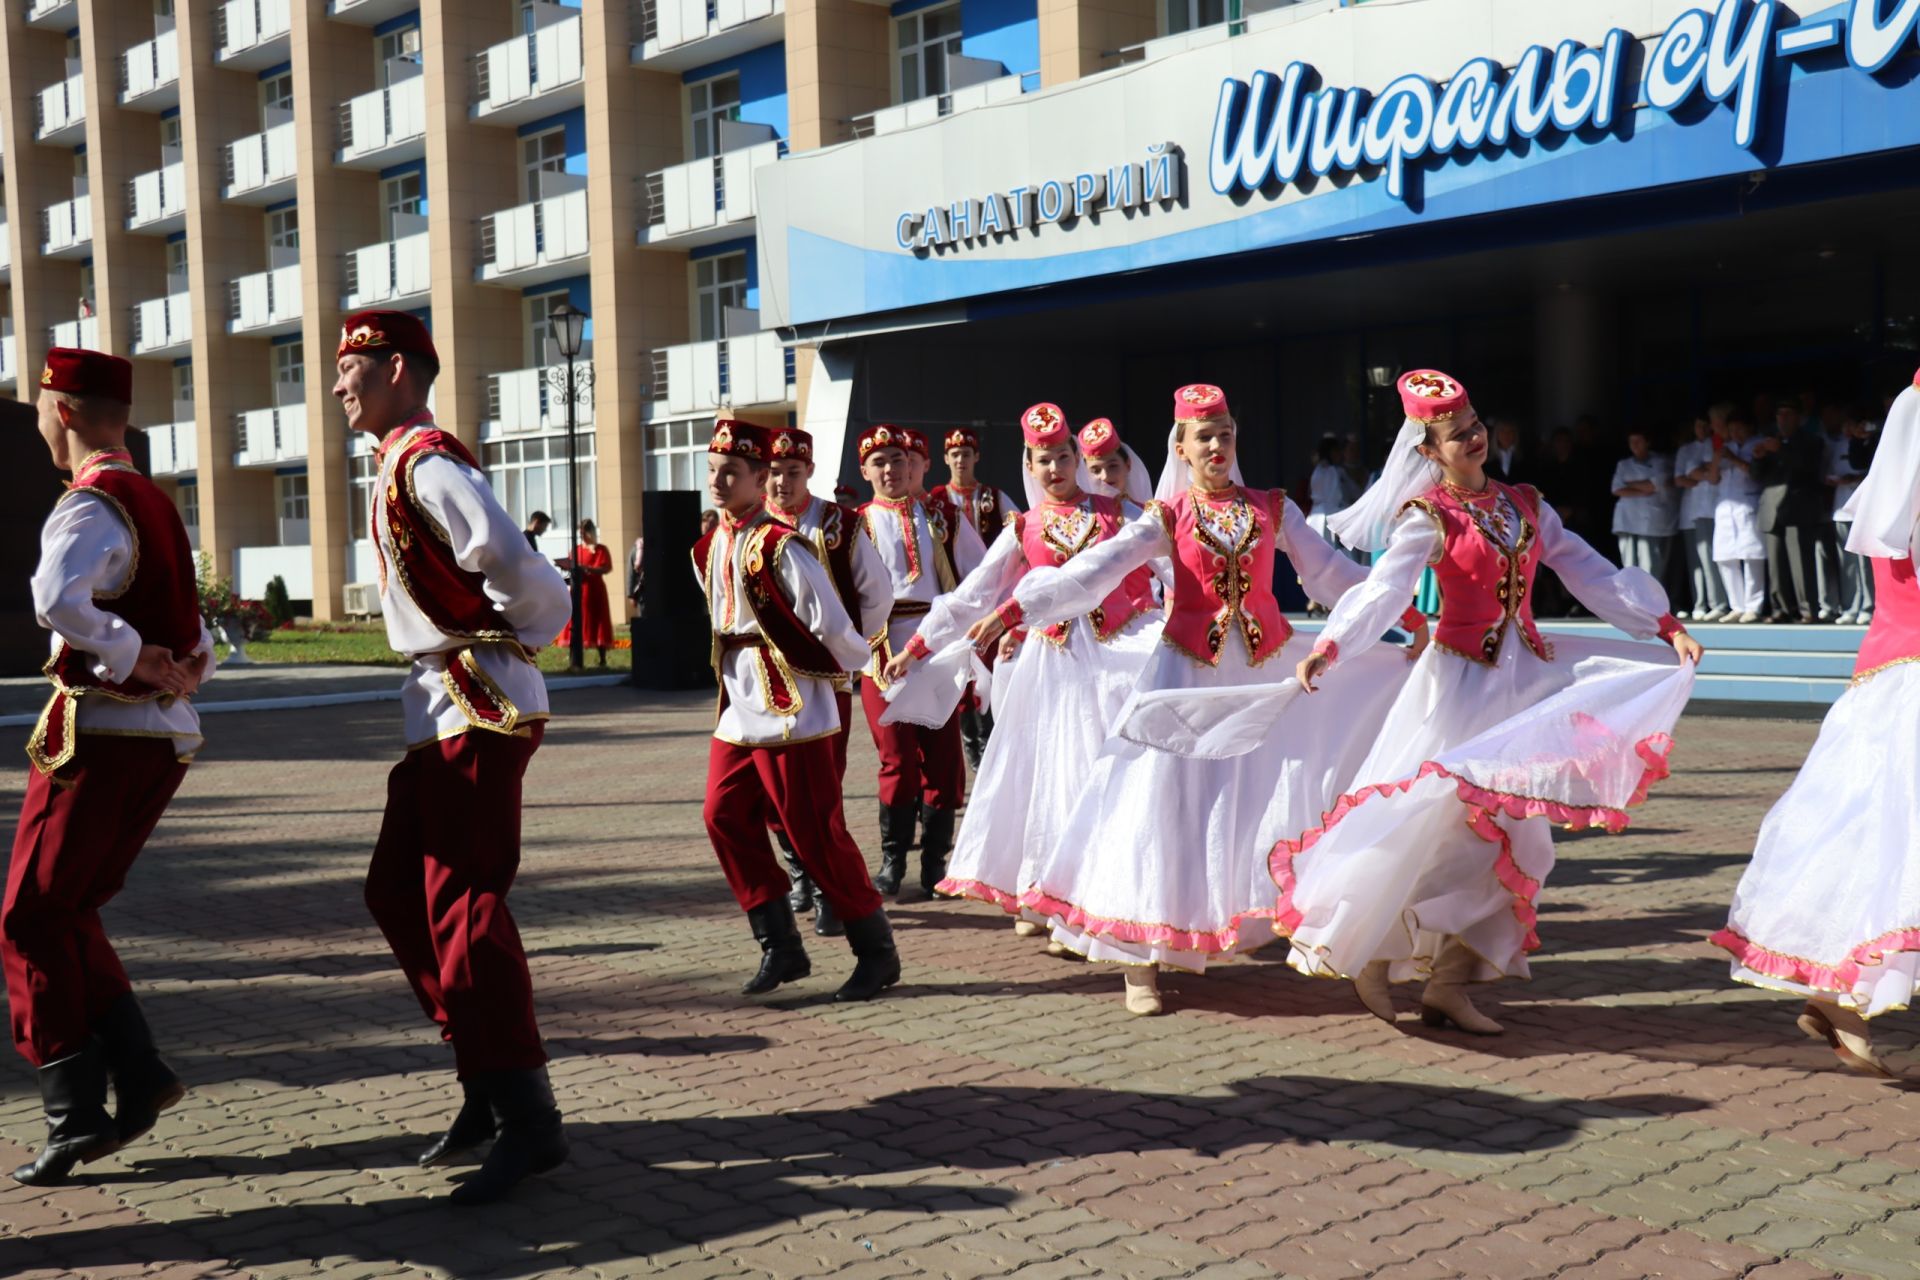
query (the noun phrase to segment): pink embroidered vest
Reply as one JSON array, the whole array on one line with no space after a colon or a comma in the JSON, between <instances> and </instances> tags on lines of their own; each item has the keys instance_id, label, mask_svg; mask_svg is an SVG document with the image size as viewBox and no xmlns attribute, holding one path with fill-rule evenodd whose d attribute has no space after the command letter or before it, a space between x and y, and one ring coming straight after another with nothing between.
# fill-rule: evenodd
<instances>
[{"instance_id":1,"label":"pink embroidered vest","mask_svg":"<svg viewBox=\"0 0 1920 1280\"><path fill-rule=\"evenodd\" d=\"M1051 512L1071 513L1079 510L1079 504L1045 503L1032 512L1014 517L1028 569L1062 565L1085 550L1114 536L1126 521L1118 498L1094 495L1087 500L1093 517L1076 540L1071 538L1070 527L1051 524L1046 517ZM1105 643L1121 632L1135 617L1156 607L1152 595L1152 571L1144 566L1131 572L1106 599L1086 615L1097 639ZM1041 629L1040 634L1057 646L1066 645L1074 619L1069 619Z\"/></svg>"},{"instance_id":2,"label":"pink embroidered vest","mask_svg":"<svg viewBox=\"0 0 1920 1280\"><path fill-rule=\"evenodd\" d=\"M1509 486L1491 481L1487 493L1505 492L1522 523L1508 551L1493 534L1494 502L1469 502L1445 486L1437 486L1407 505L1424 511L1439 525L1445 545L1434 567L1441 594L1441 607L1433 638L1441 648L1473 661L1493 665L1509 627L1517 627L1524 643L1537 657L1550 662L1554 653L1538 632L1531 610L1532 585L1538 566L1537 527L1539 497L1530 486Z\"/></svg>"},{"instance_id":3,"label":"pink embroidered vest","mask_svg":"<svg viewBox=\"0 0 1920 1280\"><path fill-rule=\"evenodd\" d=\"M1893 665L1920 660L1920 582L1916 581L1914 560L1873 557L1871 561L1875 583L1874 616L1858 655L1853 677L1855 681L1862 681Z\"/></svg>"},{"instance_id":4,"label":"pink embroidered vest","mask_svg":"<svg viewBox=\"0 0 1920 1280\"><path fill-rule=\"evenodd\" d=\"M1216 501L1190 490L1169 504L1155 503L1174 549L1172 609L1163 636L1188 656L1207 665L1217 667L1229 633L1238 631L1244 643L1250 665L1259 665L1279 650L1293 632L1281 613L1272 585L1278 530L1273 508L1278 495L1235 488ZM1197 518L1196 504L1204 502L1218 510L1236 502L1245 508L1244 531L1235 545L1223 545Z\"/></svg>"}]
</instances>

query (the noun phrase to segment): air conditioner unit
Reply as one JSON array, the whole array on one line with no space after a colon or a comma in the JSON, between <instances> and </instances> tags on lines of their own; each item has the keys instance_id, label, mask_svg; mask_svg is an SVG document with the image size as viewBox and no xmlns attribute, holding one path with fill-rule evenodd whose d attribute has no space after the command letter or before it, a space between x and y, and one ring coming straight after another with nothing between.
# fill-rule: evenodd
<instances>
[{"instance_id":1,"label":"air conditioner unit","mask_svg":"<svg viewBox=\"0 0 1920 1280\"><path fill-rule=\"evenodd\" d=\"M371 618L382 614L380 595L376 583L349 583L343 587L344 608L348 616L354 618Z\"/></svg>"}]
</instances>

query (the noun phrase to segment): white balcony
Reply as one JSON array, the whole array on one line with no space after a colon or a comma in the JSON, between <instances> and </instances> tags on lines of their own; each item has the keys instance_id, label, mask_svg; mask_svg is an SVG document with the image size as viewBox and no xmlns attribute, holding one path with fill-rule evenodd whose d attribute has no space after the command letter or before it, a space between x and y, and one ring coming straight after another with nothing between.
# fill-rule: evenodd
<instances>
[{"instance_id":1,"label":"white balcony","mask_svg":"<svg viewBox=\"0 0 1920 1280\"><path fill-rule=\"evenodd\" d=\"M13 325L9 322L0 326L0 386L17 382L17 359Z\"/></svg>"},{"instance_id":2,"label":"white balcony","mask_svg":"<svg viewBox=\"0 0 1920 1280\"><path fill-rule=\"evenodd\" d=\"M419 9L419 0L330 0L328 15L340 21L357 25L373 26Z\"/></svg>"},{"instance_id":3,"label":"white balcony","mask_svg":"<svg viewBox=\"0 0 1920 1280\"><path fill-rule=\"evenodd\" d=\"M72 146L85 142L86 112L83 75L75 73L39 91L36 96L36 141L53 145Z\"/></svg>"},{"instance_id":4,"label":"white balcony","mask_svg":"<svg viewBox=\"0 0 1920 1280\"><path fill-rule=\"evenodd\" d=\"M74 258L90 255L92 245L91 206L90 195L83 194L46 207L42 214L41 252L44 256Z\"/></svg>"},{"instance_id":5,"label":"white balcony","mask_svg":"<svg viewBox=\"0 0 1920 1280\"><path fill-rule=\"evenodd\" d=\"M475 278L484 283L499 283L520 287L543 283L579 273L589 249L586 194L584 188L495 213L482 219L479 239L480 261Z\"/></svg>"},{"instance_id":6,"label":"white balcony","mask_svg":"<svg viewBox=\"0 0 1920 1280\"><path fill-rule=\"evenodd\" d=\"M786 0L636 0L636 39L631 51L632 63L652 70L681 71L784 40Z\"/></svg>"},{"instance_id":7,"label":"white balcony","mask_svg":"<svg viewBox=\"0 0 1920 1280\"><path fill-rule=\"evenodd\" d=\"M29 25L45 29L65 31L71 30L79 25L78 0L28 0L26 20Z\"/></svg>"},{"instance_id":8,"label":"white balcony","mask_svg":"<svg viewBox=\"0 0 1920 1280\"><path fill-rule=\"evenodd\" d=\"M665 169L644 178L646 198L638 242L643 245L670 245L681 250L751 234L756 210L752 172L779 159L780 143L771 141Z\"/></svg>"},{"instance_id":9,"label":"white balcony","mask_svg":"<svg viewBox=\"0 0 1920 1280\"><path fill-rule=\"evenodd\" d=\"M309 600L313 598L312 554L310 544L302 541L295 544L243 547L235 549L232 581L236 593L247 599L261 599L273 577L281 577L291 600Z\"/></svg>"},{"instance_id":10,"label":"white balcony","mask_svg":"<svg viewBox=\"0 0 1920 1280\"><path fill-rule=\"evenodd\" d=\"M149 443L149 475L156 477L191 475L197 473L197 441L196 424L191 420L144 427Z\"/></svg>"},{"instance_id":11,"label":"white balcony","mask_svg":"<svg viewBox=\"0 0 1920 1280\"><path fill-rule=\"evenodd\" d=\"M10 223L0 219L0 284L9 283L12 263L12 246L10 230Z\"/></svg>"},{"instance_id":12,"label":"white balcony","mask_svg":"<svg viewBox=\"0 0 1920 1280\"><path fill-rule=\"evenodd\" d=\"M300 329L302 321L302 290L299 264L292 264L238 278L230 282L230 333L254 336L268 336L291 333Z\"/></svg>"},{"instance_id":13,"label":"white balcony","mask_svg":"<svg viewBox=\"0 0 1920 1280\"><path fill-rule=\"evenodd\" d=\"M892 133L930 123L941 118L1020 97L1024 91L1025 77L1016 74L998 76L956 88L947 94L921 98L851 119L855 138ZM954 56L949 58L949 74L957 74L954 64L981 61Z\"/></svg>"},{"instance_id":14,"label":"white balcony","mask_svg":"<svg viewBox=\"0 0 1920 1280\"><path fill-rule=\"evenodd\" d=\"M425 153L424 141L426 117L423 75L416 74L386 88L352 98L341 106L341 136L336 162L344 167L378 169L418 159Z\"/></svg>"},{"instance_id":15,"label":"white balcony","mask_svg":"<svg viewBox=\"0 0 1920 1280\"><path fill-rule=\"evenodd\" d=\"M268 468L304 462L307 456L306 407L303 402L244 412L236 415L236 449L234 465L241 468Z\"/></svg>"},{"instance_id":16,"label":"white balcony","mask_svg":"<svg viewBox=\"0 0 1920 1280\"><path fill-rule=\"evenodd\" d=\"M228 0L219 9L216 21L217 63L223 67L258 71L287 60L290 54L291 0Z\"/></svg>"},{"instance_id":17,"label":"white balcony","mask_svg":"<svg viewBox=\"0 0 1920 1280\"><path fill-rule=\"evenodd\" d=\"M428 232L421 232L354 250L345 255L346 292L341 302L342 311L351 312L373 305L404 310L423 305L429 298L431 286L431 258Z\"/></svg>"},{"instance_id":18,"label":"white balcony","mask_svg":"<svg viewBox=\"0 0 1920 1280\"><path fill-rule=\"evenodd\" d=\"M651 352L652 406L643 408L643 416L652 419L710 412L724 405L736 407L790 404L795 400L793 357L773 331L758 331L735 338L678 345Z\"/></svg>"},{"instance_id":19,"label":"white balcony","mask_svg":"<svg viewBox=\"0 0 1920 1280\"><path fill-rule=\"evenodd\" d=\"M50 346L99 350L98 316L90 316L72 321L58 323L50 327Z\"/></svg>"},{"instance_id":20,"label":"white balcony","mask_svg":"<svg viewBox=\"0 0 1920 1280\"><path fill-rule=\"evenodd\" d=\"M582 25L578 10L551 4L536 4L531 11L538 29L494 46L475 58L475 99L471 116L485 122L516 125L580 105L584 101Z\"/></svg>"},{"instance_id":21,"label":"white balcony","mask_svg":"<svg viewBox=\"0 0 1920 1280\"><path fill-rule=\"evenodd\" d=\"M136 305L133 312L133 338L132 353L136 356L171 357L189 354L192 338L190 294L183 289L163 297L147 300Z\"/></svg>"},{"instance_id":22,"label":"white balcony","mask_svg":"<svg viewBox=\"0 0 1920 1280\"><path fill-rule=\"evenodd\" d=\"M155 170L138 175L128 183L128 213L126 224L127 230L148 234L166 235L185 228L186 181L183 162L175 161Z\"/></svg>"},{"instance_id":23,"label":"white balcony","mask_svg":"<svg viewBox=\"0 0 1920 1280\"><path fill-rule=\"evenodd\" d=\"M120 97L122 105L142 110L160 111L179 105L179 64L177 31L169 30L126 51L121 58L122 83Z\"/></svg>"},{"instance_id":24,"label":"white balcony","mask_svg":"<svg viewBox=\"0 0 1920 1280\"><path fill-rule=\"evenodd\" d=\"M487 405L482 434L488 436L565 429L567 422L565 396L565 365L504 372L486 376ZM575 361L575 425L585 430L594 424L591 359Z\"/></svg>"},{"instance_id":25,"label":"white balcony","mask_svg":"<svg viewBox=\"0 0 1920 1280\"><path fill-rule=\"evenodd\" d=\"M294 124L289 121L229 143L226 148L225 198L241 203L261 205L280 202L295 196L297 171Z\"/></svg>"}]
</instances>

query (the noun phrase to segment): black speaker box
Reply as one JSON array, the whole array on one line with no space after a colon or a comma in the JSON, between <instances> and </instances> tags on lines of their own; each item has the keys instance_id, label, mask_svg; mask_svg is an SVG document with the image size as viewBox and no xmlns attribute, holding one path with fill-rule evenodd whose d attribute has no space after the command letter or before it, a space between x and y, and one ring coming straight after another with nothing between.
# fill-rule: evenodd
<instances>
[{"instance_id":1,"label":"black speaker box","mask_svg":"<svg viewBox=\"0 0 1920 1280\"><path fill-rule=\"evenodd\" d=\"M0 542L0 673L9 676L38 676L50 653L49 633L37 624L31 594L31 579L39 559L39 531L47 515L64 491L64 476L52 464L46 444L37 431L35 407L14 399L0 399L0 493L7 509L15 512L15 535ZM136 459L144 454L144 437L134 443L137 432L129 432L130 445L137 449Z\"/></svg>"},{"instance_id":2,"label":"black speaker box","mask_svg":"<svg viewBox=\"0 0 1920 1280\"><path fill-rule=\"evenodd\" d=\"M642 595L643 613L632 625L632 680L635 687L651 690L674 690L713 687L710 659L712 631L707 606L693 573L691 551L699 536L703 494L683 491L649 491L643 495L644 575Z\"/></svg>"}]
</instances>

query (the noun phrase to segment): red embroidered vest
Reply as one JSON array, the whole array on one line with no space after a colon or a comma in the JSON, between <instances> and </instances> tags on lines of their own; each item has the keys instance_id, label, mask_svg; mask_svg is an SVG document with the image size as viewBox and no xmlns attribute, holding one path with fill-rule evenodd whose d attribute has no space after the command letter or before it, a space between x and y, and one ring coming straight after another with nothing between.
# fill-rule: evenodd
<instances>
[{"instance_id":1,"label":"red embroidered vest","mask_svg":"<svg viewBox=\"0 0 1920 1280\"><path fill-rule=\"evenodd\" d=\"M853 535L858 527L859 511L842 504L809 498L809 507L797 516L791 517L769 505L766 509L770 517L807 537L826 566L840 600L857 628L861 625L859 596L854 576ZM820 519L817 530L809 535L799 520L817 505Z\"/></svg>"},{"instance_id":2,"label":"red embroidered vest","mask_svg":"<svg viewBox=\"0 0 1920 1280\"><path fill-rule=\"evenodd\" d=\"M382 592L387 590L390 569L402 590L432 624L450 636L478 641L519 643L517 637L486 593L484 575L458 565L448 534L418 502L413 485L413 468L424 458L440 454L480 471L480 464L454 434L429 425L401 441L387 482L384 504L376 504L376 513L384 512L386 538L377 527L372 536ZM396 560L390 567L387 561L389 545Z\"/></svg>"},{"instance_id":3,"label":"red embroidered vest","mask_svg":"<svg viewBox=\"0 0 1920 1280\"><path fill-rule=\"evenodd\" d=\"M920 574L935 573L939 592L952 591L959 581L955 561L955 544L959 517L949 499L930 494L927 499L917 503L926 511L928 525L936 546L936 565L916 565ZM858 509L870 536L877 536L869 513L876 507L893 512L897 518L908 549L908 561L913 566L918 556L918 538L912 519L912 510L917 501L910 498L899 502L877 497Z\"/></svg>"},{"instance_id":4,"label":"red embroidered vest","mask_svg":"<svg viewBox=\"0 0 1920 1280\"><path fill-rule=\"evenodd\" d=\"M1168 504L1155 503L1174 549L1172 608L1163 636L1193 659L1217 667L1229 633L1240 633L1250 665L1259 665L1280 649L1293 632L1280 609L1272 587L1278 528L1272 508L1277 495L1235 487L1221 503L1197 496L1191 489ZM1234 502L1245 508L1244 531L1235 545L1224 545L1198 521L1196 506L1202 501L1218 508Z\"/></svg>"},{"instance_id":5,"label":"red embroidered vest","mask_svg":"<svg viewBox=\"0 0 1920 1280\"><path fill-rule=\"evenodd\" d=\"M1061 565L1087 549L1116 535L1126 521L1119 499L1094 495L1086 500L1093 517L1077 540L1069 541L1069 528L1051 524L1047 518L1050 511L1078 512L1080 503L1060 504L1049 502L1029 513L1014 516L1015 528L1023 546L1026 569ZM1130 573L1108 598L1086 615L1097 639L1105 643L1121 632L1135 617L1156 607L1152 592L1153 574L1144 565ZM1074 619L1069 619L1041 629L1040 634L1059 647L1066 645Z\"/></svg>"},{"instance_id":6,"label":"red embroidered vest","mask_svg":"<svg viewBox=\"0 0 1920 1280\"><path fill-rule=\"evenodd\" d=\"M950 484L935 487L929 498L944 499L958 513L969 519L985 541L990 542L1001 530L1008 514L1003 510L1000 491L991 485L977 484L969 490Z\"/></svg>"},{"instance_id":7,"label":"red embroidered vest","mask_svg":"<svg viewBox=\"0 0 1920 1280\"><path fill-rule=\"evenodd\" d=\"M133 547L129 579L118 592L95 598L105 611L122 618L144 643L164 646L178 659L186 659L199 644L201 624L194 557L183 523L171 499L136 469L124 449L97 452L81 462L63 502L78 494L91 494L107 503L127 526ZM94 658L62 641L43 669L55 690L28 742L28 754L38 770L50 774L71 760L76 746L75 721L77 698L90 692L124 702L163 700L172 696L130 677L118 682L103 681L93 670Z\"/></svg>"},{"instance_id":8,"label":"red embroidered vest","mask_svg":"<svg viewBox=\"0 0 1920 1280\"><path fill-rule=\"evenodd\" d=\"M782 554L815 555L811 542L791 527L765 513L735 530L732 540L722 539L719 525L696 542L692 554L696 576L711 606L711 576L732 572L722 554L738 544L745 603L759 629L762 642L754 647L760 681L772 713L782 716L796 715L804 704L798 679L808 677L833 682L843 677L838 662L821 638L814 634L799 617L778 578L777 567ZM711 662L718 681L724 649L722 636L715 626ZM720 693L722 710L727 696L723 680Z\"/></svg>"},{"instance_id":9,"label":"red embroidered vest","mask_svg":"<svg viewBox=\"0 0 1920 1280\"><path fill-rule=\"evenodd\" d=\"M1893 665L1920 660L1920 582L1916 581L1914 560L1873 557L1871 561L1875 584L1874 616L1859 652L1853 676L1855 682L1862 681Z\"/></svg>"},{"instance_id":10,"label":"red embroidered vest","mask_svg":"<svg viewBox=\"0 0 1920 1280\"><path fill-rule=\"evenodd\" d=\"M1488 495L1505 492L1522 522L1510 552L1493 536L1493 501L1470 503L1442 484L1406 504L1426 512L1437 524L1445 540L1439 560L1433 565L1441 594L1441 609L1434 631L1435 644L1472 661L1493 665L1508 629L1517 625L1522 640L1537 657L1550 662L1554 652L1538 631L1531 610L1532 585L1538 566L1537 525L1540 498L1534 488L1489 482Z\"/></svg>"}]
</instances>

